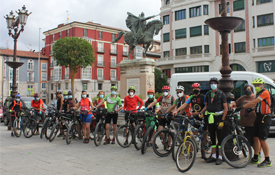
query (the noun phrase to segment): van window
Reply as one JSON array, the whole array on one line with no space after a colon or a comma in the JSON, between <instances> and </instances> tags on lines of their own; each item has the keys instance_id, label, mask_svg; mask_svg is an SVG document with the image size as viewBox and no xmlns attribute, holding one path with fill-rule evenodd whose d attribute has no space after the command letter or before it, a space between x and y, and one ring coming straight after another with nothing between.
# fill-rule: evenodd
<instances>
[{"instance_id":1,"label":"van window","mask_svg":"<svg viewBox=\"0 0 275 175\"><path fill-rule=\"evenodd\" d=\"M272 86L268 84L265 84L265 88L273 95L275 95L275 88Z\"/></svg>"},{"instance_id":2,"label":"van window","mask_svg":"<svg viewBox=\"0 0 275 175\"><path fill-rule=\"evenodd\" d=\"M247 81L243 80L234 80L233 82L234 88L232 92L234 94L235 100L236 100L242 96L244 95L244 90L243 92L244 85L248 83Z\"/></svg>"}]
</instances>

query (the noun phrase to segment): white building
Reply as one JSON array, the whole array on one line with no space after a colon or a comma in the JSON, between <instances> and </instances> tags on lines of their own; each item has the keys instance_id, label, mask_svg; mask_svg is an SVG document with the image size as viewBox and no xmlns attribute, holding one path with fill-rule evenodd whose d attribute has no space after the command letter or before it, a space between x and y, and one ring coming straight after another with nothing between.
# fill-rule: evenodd
<instances>
[{"instance_id":1,"label":"white building","mask_svg":"<svg viewBox=\"0 0 275 175\"><path fill-rule=\"evenodd\" d=\"M219 71L221 67L221 35L207 26L204 21L210 18L220 16L220 0L162 0L161 9L161 18L164 22L164 26L161 35L161 45L162 57L156 61L158 67L160 67L169 78L173 73L186 72L206 72ZM246 21L229 34L229 49L230 53L229 57L231 67L233 71L242 70L257 72L262 73L275 80L275 52L274 41L275 31L274 22L275 2L272 0L227 0L227 8L228 16L234 16L243 18Z\"/></svg>"}]
</instances>

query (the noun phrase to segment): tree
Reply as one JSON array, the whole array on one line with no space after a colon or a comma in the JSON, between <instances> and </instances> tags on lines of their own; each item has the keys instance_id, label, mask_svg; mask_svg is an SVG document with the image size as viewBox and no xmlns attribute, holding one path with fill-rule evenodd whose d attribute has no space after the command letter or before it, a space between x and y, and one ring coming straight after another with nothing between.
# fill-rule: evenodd
<instances>
[{"instance_id":1,"label":"tree","mask_svg":"<svg viewBox=\"0 0 275 175\"><path fill-rule=\"evenodd\" d=\"M71 75L71 87L73 98L74 99L75 99L74 90L74 84L75 74L78 72L79 68L86 68L87 66L91 66L94 61L94 50L91 44L86 40L81 38L75 37L66 37L62 39L58 39L54 44L52 49L53 51L53 56L56 61L56 64L61 66L68 67L70 71ZM73 100L74 102L74 106L75 104L75 100Z\"/></svg>"},{"instance_id":2,"label":"tree","mask_svg":"<svg viewBox=\"0 0 275 175\"><path fill-rule=\"evenodd\" d=\"M166 85L168 85L167 79L168 81L168 79L166 75L162 73L162 71L156 68L155 69L155 73L154 71L155 79L155 92L162 93L162 87Z\"/></svg>"}]
</instances>

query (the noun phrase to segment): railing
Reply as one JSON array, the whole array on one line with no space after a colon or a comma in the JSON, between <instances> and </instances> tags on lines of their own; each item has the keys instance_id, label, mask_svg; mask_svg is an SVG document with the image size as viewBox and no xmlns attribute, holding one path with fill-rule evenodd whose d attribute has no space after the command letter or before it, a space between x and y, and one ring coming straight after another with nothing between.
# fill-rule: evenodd
<instances>
[{"instance_id":1,"label":"railing","mask_svg":"<svg viewBox=\"0 0 275 175\"><path fill-rule=\"evenodd\" d=\"M41 78L41 81L47 81L47 77L43 77L45 78Z\"/></svg>"},{"instance_id":2,"label":"railing","mask_svg":"<svg viewBox=\"0 0 275 175\"><path fill-rule=\"evenodd\" d=\"M98 74L97 79L103 81L104 79L104 75L99 76Z\"/></svg>"},{"instance_id":3,"label":"railing","mask_svg":"<svg viewBox=\"0 0 275 175\"><path fill-rule=\"evenodd\" d=\"M42 72L46 72L48 70L44 68L41 69Z\"/></svg>"},{"instance_id":4,"label":"railing","mask_svg":"<svg viewBox=\"0 0 275 175\"><path fill-rule=\"evenodd\" d=\"M97 62L97 66L100 67L105 67L105 62Z\"/></svg>"},{"instance_id":5,"label":"railing","mask_svg":"<svg viewBox=\"0 0 275 175\"><path fill-rule=\"evenodd\" d=\"M110 49L110 54L117 54L117 49Z\"/></svg>"},{"instance_id":6,"label":"railing","mask_svg":"<svg viewBox=\"0 0 275 175\"><path fill-rule=\"evenodd\" d=\"M27 81L29 83L34 83L35 81L35 79L33 78L28 78Z\"/></svg>"},{"instance_id":7,"label":"railing","mask_svg":"<svg viewBox=\"0 0 275 175\"><path fill-rule=\"evenodd\" d=\"M32 68L27 68L28 71L33 72L34 71L34 67L32 65Z\"/></svg>"},{"instance_id":8,"label":"railing","mask_svg":"<svg viewBox=\"0 0 275 175\"><path fill-rule=\"evenodd\" d=\"M128 56L128 51L123 51L123 56Z\"/></svg>"},{"instance_id":9,"label":"railing","mask_svg":"<svg viewBox=\"0 0 275 175\"><path fill-rule=\"evenodd\" d=\"M69 78L69 74L65 74L64 76L63 74L63 79L68 80Z\"/></svg>"},{"instance_id":10,"label":"railing","mask_svg":"<svg viewBox=\"0 0 275 175\"><path fill-rule=\"evenodd\" d=\"M53 68L55 65L55 63L50 63L50 68Z\"/></svg>"},{"instance_id":11,"label":"railing","mask_svg":"<svg viewBox=\"0 0 275 175\"><path fill-rule=\"evenodd\" d=\"M111 78L111 81L117 81L117 76L111 76L110 80Z\"/></svg>"},{"instance_id":12,"label":"railing","mask_svg":"<svg viewBox=\"0 0 275 175\"><path fill-rule=\"evenodd\" d=\"M105 53L105 48L98 47L97 50L98 53Z\"/></svg>"},{"instance_id":13,"label":"railing","mask_svg":"<svg viewBox=\"0 0 275 175\"><path fill-rule=\"evenodd\" d=\"M54 81L54 76L50 76L49 79L49 81Z\"/></svg>"},{"instance_id":14,"label":"railing","mask_svg":"<svg viewBox=\"0 0 275 175\"><path fill-rule=\"evenodd\" d=\"M112 63L111 61L110 67L112 68L116 68L117 66L117 64L116 63Z\"/></svg>"},{"instance_id":15,"label":"railing","mask_svg":"<svg viewBox=\"0 0 275 175\"><path fill-rule=\"evenodd\" d=\"M255 52L260 52L273 51L275 50L275 46L266 46L264 47L252 48L252 51Z\"/></svg>"},{"instance_id":16,"label":"railing","mask_svg":"<svg viewBox=\"0 0 275 175\"><path fill-rule=\"evenodd\" d=\"M200 58L207 58L211 56L211 54L209 53L201 53L203 54L198 54L184 55L169 57L167 57L156 59L156 62L168 61L177 60L189 59Z\"/></svg>"}]
</instances>

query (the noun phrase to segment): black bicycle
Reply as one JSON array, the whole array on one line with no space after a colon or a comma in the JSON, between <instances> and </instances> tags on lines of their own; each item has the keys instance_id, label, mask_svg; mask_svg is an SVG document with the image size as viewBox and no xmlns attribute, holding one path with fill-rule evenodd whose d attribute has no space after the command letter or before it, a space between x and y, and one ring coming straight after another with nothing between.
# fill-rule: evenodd
<instances>
[{"instance_id":1,"label":"black bicycle","mask_svg":"<svg viewBox=\"0 0 275 175\"><path fill-rule=\"evenodd\" d=\"M50 134L53 129L53 125L54 126L56 121L56 117L58 117L58 110L56 108L52 107L48 107L47 110L48 110L48 114L43 123L40 134L40 138L43 139L43 134L48 141Z\"/></svg>"},{"instance_id":2,"label":"black bicycle","mask_svg":"<svg viewBox=\"0 0 275 175\"><path fill-rule=\"evenodd\" d=\"M20 110L18 111L12 111L16 117L16 118L13 123L13 132L16 137L20 137L23 129L22 130L23 126L23 116L22 114L21 116L21 111L23 115L23 112Z\"/></svg>"},{"instance_id":3,"label":"black bicycle","mask_svg":"<svg viewBox=\"0 0 275 175\"><path fill-rule=\"evenodd\" d=\"M134 145L137 150L140 150L141 148L144 136L146 133L146 125L145 118L146 114L145 116L145 111L138 111L136 114L136 126L134 130L134 134L133 137L134 141Z\"/></svg>"},{"instance_id":4,"label":"black bicycle","mask_svg":"<svg viewBox=\"0 0 275 175\"><path fill-rule=\"evenodd\" d=\"M76 111L72 110L71 109L69 113L67 113L67 117L71 119L69 124L68 125L68 131L66 135L66 143L69 144L71 143L72 139L81 139L82 135L82 128L81 124L80 119L78 116L77 118L78 114Z\"/></svg>"},{"instance_id":5,"label":"black bicycle","mask_svg":"<svg viewBox=\"0 0 275 175\"><path fill-rule=\"evenodd\" d=\"M24 119L22 125L23 133L26 138L29 138L33 136L36 128L37 128L37 124L35 119L34 116L34 115L38 113L37 111L36 111L32 108L26 108L22 109L24 110L24 117L23 117Z\"/></svg>"},{"instance_id":6,"label":"black bicycle","mask_svg":"<svg viewBox=\"0 0 275 175\"><path fill-rule=\"evenodd\" d=\"M226 117L225 125L229 128L232 134L229 135L224 138L221 144L221 150L224 161L231 166L235 168L242 168L246 166L250 163L252 156L252 149L248 141L244 135L242 130L236 123L238 117L235 110L233 110L233 111L230 115Z\"/></svg>"}]
</instances>

